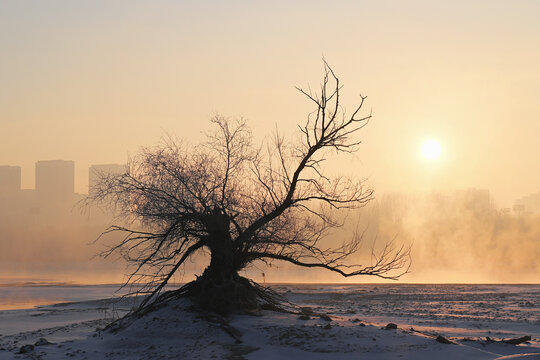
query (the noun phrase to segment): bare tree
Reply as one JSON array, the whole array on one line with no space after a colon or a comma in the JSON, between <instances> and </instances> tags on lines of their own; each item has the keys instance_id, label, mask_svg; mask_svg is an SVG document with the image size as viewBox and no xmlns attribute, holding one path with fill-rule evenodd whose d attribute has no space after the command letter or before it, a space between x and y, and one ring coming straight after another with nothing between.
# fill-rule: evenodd
<instances>
[{"instance_id":1,"label":"bare tree","mask_svg":"<svg viewBox=\"0 0 540 360\"><path fill-rule=\"evenodd\" d=\"M360 96L359 103L348 116L340 105L341 86L337 76L325 61L323 80L318 94L298 88L314 105L314 110L299 129L300 141L287 142L278 132L260 147L254 146L250 130L244 120L230 120L217 115L212 119L215 129L206 134L207 140L198 146L184 146L181 142L169 138L158 146L144 149L130 161L128 173L102 177L90 201L111 201L124 217L132 220L130 227L113 226L103 233L124 233L123 240L107 251L106 255L118 252L136 266L128 282L145 283L142 292L147 294L141 309L155 301L176 272L193 256L204 251L210 252L210 263L199 278L165 296L188 295L199 307L226 313L239 308L253 308L275 299L269 290L239 275L239 271L255 261L284 261L306 268L322 268L345 276L371 275L395 280L408 270L409 249L388 243L369 265L354 264L349 257L359 251L362 237L359 233L345 240L328 239L329 230L343 225L335 216L340 210L361 207L372 198L372 190L365 187L364 181L343 177L328 177L323 166L329 153L354 153L360 143L356 135L369 121L371 114L361 115L366 97ZM322 245L331 242L334 246Z\"/></svg>"}]
</instances>

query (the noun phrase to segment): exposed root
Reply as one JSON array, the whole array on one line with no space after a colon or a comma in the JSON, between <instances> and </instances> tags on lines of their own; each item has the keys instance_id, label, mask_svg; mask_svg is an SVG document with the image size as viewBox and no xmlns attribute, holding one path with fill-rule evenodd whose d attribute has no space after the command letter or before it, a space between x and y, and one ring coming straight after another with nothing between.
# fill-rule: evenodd
<instances>
[{"instance_id":1,"label":"exposed root","mask_svg":"<svg viewBox=\"0 0 540 360\"><path fill-rule=\"evenodd\" d=\"M135 309L124 317L107 326L107 330L115 332L129 325L134 319L139 318L159 309L172 301L183 298L189 299L192 303L192 309L203 314L216 314L222 316L237 312L253 315L260 315L262 310L292 313L297 313L298 308L272 289L258 284L235 273L228 276L210 276L205 272L202 276L178 289L165 292L142 307Z\"/></svg>"},{"instance_id":2,"label":"exposed root","mask_svg":"<svg viewBox=\"0 0 540 360\"><path fill-rule=\"evenodd\" d=\"M176 290L170 291L163 294L155 301L156 305L176 298L185 297L190 298L195 306L198 310L214 312L223 315L229 314L235 312L257 313L264 308L269 309L271 308L280 309L287 304L287 301L280 295L268 287L264 287L248 279L235 274L235 275L225 279L221 278L215 278L202 276Z\"/></svg>"}]
</instances>

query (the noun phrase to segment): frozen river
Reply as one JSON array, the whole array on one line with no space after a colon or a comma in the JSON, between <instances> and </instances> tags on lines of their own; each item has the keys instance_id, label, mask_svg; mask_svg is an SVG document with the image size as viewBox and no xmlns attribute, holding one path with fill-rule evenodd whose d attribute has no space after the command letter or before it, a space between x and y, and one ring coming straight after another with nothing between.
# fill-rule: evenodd
<instances>
[{"instance_id":1,"label":"frozen river","mask_svg":"<svg viewBox=\"0 0 540 360\"><path fill-rule=\"evenodd\" d=\"M427 331L443 332L451 336L494 337L498 338L522 335L530 335L536 339L540 338L540 285L476 285L450 284L428 285L406 284L390 285L371 284L367 285L299 285L277 286L276 289L286 294L291 302L317 308L323 311L339 315L356 316L360 319L383 323L389 321Z\"/></svg>"},{"instance_id":2,"label":"frozen river","mask_svg":"<svg viewBox=\"0 0 540 360\"><path fill-rule=\"evenodd\" d=\"M536 339L540 338L540 285L452 285L381 284L347 285L307 284L272 285L272 287L294 304L311 307L318 311L382 324L391 322L425 332L442 332L450 336L507 338L523 335L529 335ZM84 286L41 284L35 287L28 284L24 286L0 286L0 310L24 309L29 315L39 310L32 307L65 302L77 302L107 298L118 295L119 285L106 285ZM8 322L4 322L0 327L0 333L10 333ZM7 316L6 312L1 312L0 319Z\"/></svg>"},{"instance_id":3,"label":"frozen river","mask_svg":"<svg viewBox=\"0 0 540 360\"><path fill-rule=\"evenodd\" d=\"M57 360L68 357L82 360L112 358L124 360L178 358L178 351L183 351L186 359L215 357L228 358L236 353L248 354L245 359L287 359L308 358L321 360L334 359L410 359L421 360L486 359L506 359L507 354L525 360L540 359L540 285L448 285L372 284L359 285L293 284L271 286L289 301L302 307L311 314L329 314L330 321L319 315L303 318L297 314L265 312L265 316L235 315L230 318L230 325L243 336L241 345L220 328L220 323L201 321L199 315L182 309L182 303L172 304L134 322L121 336L97 331L128 311L136 302L134 298L119 300L112 299L119 285L74 286L42 283L0 287L0 356L0 360L16 359L23 344L37 344L31 354L36 358ZM530 340L518 346L506 344L501 340L531 336ZM444 345L435 340L440 336L451 340L454 345ZM37 345L42 337L56 345ZM389 322L396 324L394 331L384 330ZM213 340L200 342L209 337Z\"/></svg>"}]
</instances>

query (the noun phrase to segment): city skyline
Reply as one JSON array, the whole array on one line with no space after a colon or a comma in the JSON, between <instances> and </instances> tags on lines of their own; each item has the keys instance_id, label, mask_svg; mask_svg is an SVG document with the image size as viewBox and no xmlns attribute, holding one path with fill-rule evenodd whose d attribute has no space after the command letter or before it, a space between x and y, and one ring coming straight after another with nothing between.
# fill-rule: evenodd
<instances>
[{"instance_id":1,"label":"city skyline","mask_svg":"<svg viewBox=\"0 0 540 360\"><path fill-rule=\"evenodd\" d=\"M74 188L73 189L72 193L87 194L91 186L92 180L92 169L99 169L104 171L118 169L125 169L127 165L125 164L110 163L92 164L86 170L87 175L86 182L86 191L75 191L81 189L81 185L77 184L75 174L76 164L74 160L55 159L53 160L37 160L35 164L33 177L34 183L34 187L26 187L22 186L24 177L21 175L23 167L16 165L4 165L0 164L0 195L2 195L2 191L9 188L13 191L34 190L39 192L37 170L38 164L68 162L73 164L73 170L71 175L73 183L67 186ZM77 189L76 185L80 185ZM17 179L13 180L15 176Z\"/></svg>"},{"instance_id":2,"label":"city skyline","mask_svg":"<svg viewBox=\"0 0 540 360\"><path fill-rule=\"evenodd\" d=\"M75 191L76 180L74 172L75 166L75 162L71 160L55 159L57 160L38 160L35 164L35 184L34 188L22 188L21 166L15 165L0 165L0 197L13 195L17 191L34 191L39 192L37 181L38 164L53 164L68 163L74 165L68 181L64 180L72 190L68 190L68 193L73 195L77 194L84 195L90 193L93 185L97 180L101 173L117 174L127 169L127 164L108 163L96 164L91 164L87 170L87 188L86 192ZM505 206L498 204L498 208L504 211L512 211L518 213L540 213L540 188L538 191L521 195ZM490 201L497 201L490 189L479 189L473 186L462 188L458 188L442 190L438 189L432 189L426 193L454 194L460 196L469 192L486 193ZM51 185L48 185L46 192L51 193ZM53 196L58 194L58 190L52 190ZM387 193L383 193L380 195L387 195Z\"/></svg>"}]
</instances>

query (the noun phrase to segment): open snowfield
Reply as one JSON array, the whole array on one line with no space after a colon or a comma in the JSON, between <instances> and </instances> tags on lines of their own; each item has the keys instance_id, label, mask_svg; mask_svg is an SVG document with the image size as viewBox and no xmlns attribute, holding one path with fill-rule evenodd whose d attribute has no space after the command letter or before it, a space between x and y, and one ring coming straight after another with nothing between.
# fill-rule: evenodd
<instances>
[{"instance_id":1,"label":"open snowfield","mask_svg":"<svg viewBox=\"0 0 540 360\"><path fill-rule=\"evenodd\" d=\"M269 359L507 359L540 359L540 285L405 285L275 285L275 289L286 295L288 300L300 306L302 314L278 313L263 310L262 316L236 315L226 318L211 315L203 316L192 311L185 300L177 301L146 316L130 321L120 332L100 331L113 319L126 313L133 304L129 301L94 300L112 289L80 287L72 291L62 287L47 287L51 297L42 300L48 303L53 299L75 299L76 302L22 309L0 311L0 359ZM515 346L501 341L530 335L531 339ZM32 289L22 287L24 298L33 298ZM385 329L388 323L395 323L398 329ZM16 299L17 289L10 289L10 295ZM87 292L89 301L78 301ZM0 288L0 294L5 296L7 290ZM443 343L446 338L451 344Z\"/></svg>"}]
</instances>

